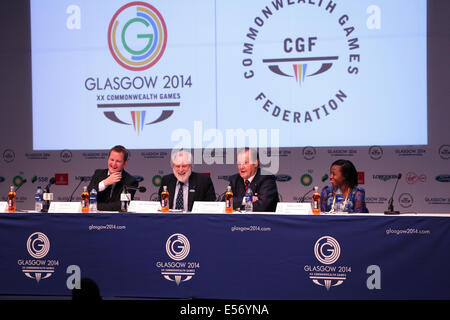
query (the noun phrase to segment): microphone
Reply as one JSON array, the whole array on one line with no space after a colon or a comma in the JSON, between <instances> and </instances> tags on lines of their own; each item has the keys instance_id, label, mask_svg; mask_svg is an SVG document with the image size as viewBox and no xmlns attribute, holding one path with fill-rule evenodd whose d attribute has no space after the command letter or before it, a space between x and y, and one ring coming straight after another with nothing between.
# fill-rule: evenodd
<instances>
[{"instance_id":1,"label":"microphone","mask_svg":"<svg viewBox=\"0 0 450 320\"><path fill-rule=\"evenodd\" d=\"M50 192L50 186L54 184L56 181L56 180L53 176L51 179L50 177L49 183L44 189L44 200L43 207L41 211L42 212L48 212L50 204L50 200L48 199L54 200L51 198L47 198L45 194L49 194Z\"/></svg>"},{"instance_id":2,"label":"microphone","mask_svg":"<svg viewBox=\"0 0 450 320\"><path fill-rule=\"evenodd\" d=\"M56 181L56 180L53 176L51 179L50 177L49 183L44 189L46 193L50 193L50 186L54 184Z\"/></svg>"},{"instance_id":3,"label":"microphone","mask_svg":"<svg viewBox=\"0 0 450 320\"><path fill-rule=\"evenodd\" d=\"M145 193L147 191L146 187L142 186L138 187L128 186L124 186L125 190L125 191L130 190L136 190L142 193Z\"/></svg>"},{"instance_id":4,"label":"microphone","mask_svg":"<svg viewBox=\"0 0 450 320\"><path fill-rule=\"evenodd\" d=\"M309 190L298 200L298 203L303 203L307 195L313 191L315 189L313 188Z\"/></svg>"},{"instance_id":5,"label":"microphone","mask_svg":"<svg viewBox=\"0 0 450 320\"><path fill-rule=\"evenodd\" d=\"M397 177L397 180L395 185L394 190L391 197L388 202L388 210L384 212L384 214L389 215L401 214L400 213L399 211L394 211L393 201L393 197L397 187L397 185L402 176L402 175L400 172Z\"/></svg>"},{"instance_id":6,"label":"microphone","mask_svg":"<svg viewBox=\"0 0 450 320\"><path fill-rule=\"evenodd\" d=\"M19 190L27 181L27 179L23 179L21 183L15 190L16 193L18 189Z\"/></svg>"},{"instance_id":7,"label":"microphone","mask_svg":"<svg viewBox=\"0 0 450 320\"><path fill-rule=\"evenodd\" d=\"M69 198L68 202L71 202L74 194L77 189L78 189L81 184L81 183L85 181L85 178L84 177L80 177L80 181L76 187L73 191Z\"/></svg>"}]
</instances>

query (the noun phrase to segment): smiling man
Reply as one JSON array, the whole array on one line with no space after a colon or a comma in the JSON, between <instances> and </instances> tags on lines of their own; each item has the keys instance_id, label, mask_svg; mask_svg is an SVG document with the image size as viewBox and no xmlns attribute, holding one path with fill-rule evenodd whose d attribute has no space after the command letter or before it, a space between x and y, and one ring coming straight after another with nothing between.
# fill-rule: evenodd
<instances>
[{"instance_id":1,"label":"smiling man","mask_svg":"<svg viewBox=\"0 0 450 320\"><path fill-rule=\"evenodd\" d=\"M162 178L161 185L158 193L160 201L163 187L166 186L169 193L169 208L184 211L184 212L191 211L193 206L194 201L216 201L216 196L213 184L211 178L208 176L194 172L192 172L192 153L182 150L173 154L171 158L172 174L166 175Z\"/></svg>"},{"instance_id":2,"label":"smiling man","mask_svg":"<svg viewBox=\"0 0 450 320\"><path fill-rule=\"evenodd\" d=\"M92 188L94 188L98 191L97 204L98 210L103 211L120 211L120 195L124 187L127 186L138 187L138 182L134 177L124 170L124 169L128 162L128 152L126 148L120 145L116 145L110 150L107 163L108 167L107 169L97 169L94 173L88 187L88 192L91 192ZM131 195L132 200L136 191L136 190L127 190Z\"/></svg>"},{"instance_id":3,"label":"smiling man","mask_svg":"<svg viewBox=\"0 0 450 320\"><path fill-rule=\"evenodd\" d=\"M241 209L244 205L243 200L246 190L250 187L253 193L253 211L262 212L275 212L278 201L278 194L275 176L271 174L262 174L259 165L259 158L256 150L248 148L240 150L237 157L238 167L238 173L229 178L229 184L234 195L233 203L234 209Z\"/></svg>"}]
</instances>

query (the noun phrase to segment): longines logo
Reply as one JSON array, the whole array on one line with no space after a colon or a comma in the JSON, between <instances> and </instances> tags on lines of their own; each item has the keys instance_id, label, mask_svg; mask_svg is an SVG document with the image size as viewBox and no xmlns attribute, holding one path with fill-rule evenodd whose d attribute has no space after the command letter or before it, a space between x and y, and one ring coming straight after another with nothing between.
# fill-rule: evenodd
<instances>
[{"instance_id":1,"label":"longines logo","mask_svg":"<svg viewBox=\"0 0 450 320\"><path fill-rule=\"evenodd\" d=\"M316 285L325 287L328 291L332 287L336 287L342 284L347 278L347 273L351 273L351 266L334 266L340 257L341 253L341 248L339 242L334 238L330 236L323 236L317 240L314 246L314 254L316 258L322 265L304 265L304 271L308 272L308 276Z\"/></svg>"},{"instance_id":2,"label":"longines logo","mask_svg":"<svg viewBox=\"0 0 450 320\"><path fill-rule=\"evenodd\" d=\"M323 119L339 109L351 95L353 90L351 83L356 79L359 72L360 46L354 22L348 12L349 8L331 1L278 1L267 1L267 5L256 9L255 15L245 35L242 51L243 78L249 80L250 93L263 111L276 120L294 124L306 124ZM294 10L296 19L291 16ZM278 90L272 89L275 84Z\"/></svg>"},{"instance_id":3,"label":"longines logo","mask_svg":"<svg viewBox=\"0 0 450 320\"><path fill-rule=\"evenodd\" d=\"M18 264L21 268L26 277L34 279L38 282L41 280L46 279L52 276L55 271L55 268L60 265L58 260L42 259L47 256L50 250L50 242L48 238L44 233L40 232L35 232L29 236L27 240L26 246L28 253L33 259L22 259L18 260Z\"/></svg>"},{"instance_id":4,"label":"longines logo","mask_svg":"<svg viewBox=\"0 0 450 320\"><path fill-rule=\"evenodd\" d=\"M177 233L172 235L167 239L165 248L167 255L174 261L166 262L157 262L156 267L161 270L161 273L166 280L174 282L179 286L181 282L185 282L191 280L195 275L197 269L201 267L199 262L186 262L182 260L187 258L190 252L190 243L187 237L181 233Z\"/></svg>"}]
</instances>

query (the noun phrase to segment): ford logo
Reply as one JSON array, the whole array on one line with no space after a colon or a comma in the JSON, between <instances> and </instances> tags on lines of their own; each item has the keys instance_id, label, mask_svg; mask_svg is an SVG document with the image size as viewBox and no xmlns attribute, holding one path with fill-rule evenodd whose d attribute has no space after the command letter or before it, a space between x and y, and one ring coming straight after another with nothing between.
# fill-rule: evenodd
<instances>
[{"instance_id":1,"label":"ford logo","mask_svg":"<svg viewBox=\"0 0 450 320\"><path fill-rule=\"evenodd\" d=\"M450 174L442 174L438 176L437 175L435 179L440 182L450 182Z\"/></svg>"},{"instance_id":2,"label":"ford logo","mask_svg":"<svg viewBox=\"0 0 450 320\"><path fill-rule=\"evenodd\" d=\"M281 174L276 176L276 181L281 182L287 182L291 180L292 178L291 176L283 174Z\"/></svg>"}]
</instances>

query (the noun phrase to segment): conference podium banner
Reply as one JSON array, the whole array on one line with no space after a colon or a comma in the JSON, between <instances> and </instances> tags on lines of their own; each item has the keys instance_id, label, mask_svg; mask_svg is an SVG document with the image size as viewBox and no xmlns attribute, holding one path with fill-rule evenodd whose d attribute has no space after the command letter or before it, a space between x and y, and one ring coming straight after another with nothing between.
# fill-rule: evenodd
<instances>
[{"instance_id":1,"label":"conference podium banner","mask_svg":"<svg viewBox=\"0 0 450 320\"><path fill-rule=\"evenodd\" d=\"M320 215L220 214L5 214L0 216L0 240L2 244L0 267L0 295L53 295L70 296L73 289L79 287L81 279L88 279L96 284L102 297L196 298L205 299L289 300L306 299L449 299L450 279L447 275L450 266L448 233L450 226L448 217L420 216Z\"/></svg>"}]
</instances>

